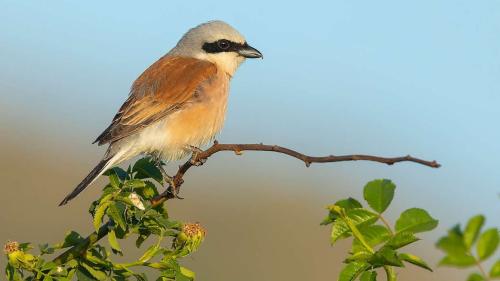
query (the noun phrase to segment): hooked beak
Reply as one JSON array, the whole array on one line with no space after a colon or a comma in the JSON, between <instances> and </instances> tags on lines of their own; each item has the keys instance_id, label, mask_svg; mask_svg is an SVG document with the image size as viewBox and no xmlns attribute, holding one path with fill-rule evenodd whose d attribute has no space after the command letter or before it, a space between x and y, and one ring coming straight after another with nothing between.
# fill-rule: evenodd
<instances>
[{"instance_id":1,"label":"hooked beak","mask_svg":"<svg viewBox=\"0 0 500 281\"><path fill-rule=\"evenodd\" d=\"M247 44L246 42L242 47L237 50L238 54L246 58L263 58L263 56L261 52Z\"/></svg>"}]
</instances>

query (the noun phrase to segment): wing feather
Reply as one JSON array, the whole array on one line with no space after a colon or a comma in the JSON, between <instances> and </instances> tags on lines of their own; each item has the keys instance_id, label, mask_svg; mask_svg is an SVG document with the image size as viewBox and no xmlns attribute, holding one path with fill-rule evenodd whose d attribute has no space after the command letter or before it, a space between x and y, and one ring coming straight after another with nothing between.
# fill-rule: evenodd
<instances>
[{"instance_id":1,"label":"wing feather","mask_svg":"<svg viewBox=\"0 0 500 281\"><path fill-rule=\"evenodd\" d=\"M121 107L110 125L95 141L100 145L114 142L135 133L139 130L157 121L181 108L192 99L201 83L209 79L218 72L216 66L209 62L193 58L173 56L165 56L156 62L141 74L133 84L131 90L129 97Z\"/></svg>"}]
</instances>

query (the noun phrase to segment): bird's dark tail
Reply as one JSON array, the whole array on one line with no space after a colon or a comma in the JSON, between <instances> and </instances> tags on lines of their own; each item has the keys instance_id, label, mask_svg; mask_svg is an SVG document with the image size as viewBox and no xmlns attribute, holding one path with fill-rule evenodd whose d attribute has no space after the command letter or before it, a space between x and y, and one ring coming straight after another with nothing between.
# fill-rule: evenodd
<instances>
[{"instance_id":1,"label":"bird's dark tail","mask_svg":"<svg viewBox=\"0 0 500 281\"><path fill-rule=\"evenodd\" d=\"M113 164L113 157L109 157L104 159L98 163L94 169L90 172L74 190L63 199L59 205L60 206L67 204L68 202L77 196L89 185L106 170L109 166Z\"/></svg>"}]
</instances>

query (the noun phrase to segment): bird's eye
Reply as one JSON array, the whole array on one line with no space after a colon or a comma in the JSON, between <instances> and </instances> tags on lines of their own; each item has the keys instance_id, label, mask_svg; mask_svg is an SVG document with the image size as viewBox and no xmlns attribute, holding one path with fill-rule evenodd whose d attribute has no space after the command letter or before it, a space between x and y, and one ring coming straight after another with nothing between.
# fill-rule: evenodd
<instances>
[{"instance_id":1,"label":"bird's eye","mask_svg":"<svg viewBox=\"0 0 500 281\"><path fill-rule=\"evenodd\" d=\"M218 47L222 50L227 50L230 46L231 45L229 41L227 40L219 40L217 43Z\"/></svg>"}]
</instances>

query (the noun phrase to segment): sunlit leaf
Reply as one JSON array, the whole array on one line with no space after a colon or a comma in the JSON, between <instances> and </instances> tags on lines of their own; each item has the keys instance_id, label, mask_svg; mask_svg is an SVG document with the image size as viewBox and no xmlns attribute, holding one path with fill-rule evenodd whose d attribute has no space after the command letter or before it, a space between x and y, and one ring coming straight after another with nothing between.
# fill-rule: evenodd
<instances>
[{"instance_id":1,"label":"sunlit leaf","mask_svg":"<svg viewBox=\"0 0 500 281\"><path fill-rule=\"evenodd\" d=\"M368 268L369 268L369 264L362 262L353 262L348 264L344 267L340 273L338 280L339 281L352 281L356 279L360 274Z\"/></svg>"},{"instance_id":2,"label":"sunlit leaf","mask_svg":"<svg viewBox=\"0 0 500 281\"><path fill-rule=\"evenodd\" d=\"M481 274L477 273L473 273L468 276L467 281L485 281L485 279Z\"/></svg>"},{"instance_id":3,"label":"sunlit leaf","mask_svg":"<svg viewBox=\"0 0 500 281\"><path fill-rule=\"evenodd\" d=\"M491 278L499 278L500 276L500 260L497 260L492 266L489 274Z\"/></svg>"},{"instance_id":4,"label":"sunlit leaf","mask_svg":"<svg viewBox=\"0 0 500 281\"><path fill-rule=\"evenodd\" d=\"M420 267L428 270L432 272L432 270L423 259L417 256L410 254L406 253L402 253L398 255L399 259L410 263Z\"/></svg>"},{"instance_id":5,"label":"sunlit leaf","mask_svg":"<svg viewBox=\"0 0 500 281\"><path fill-rule=\"evenodd\" d=\"M378 179L380 180L375 180L368 183L366 185L364 188L364 198L368 203L372 209L379 213L383 213L387 208L390 204L393 199L396 186L389 180L385 179Z\"/></svg>"},{"instance_id":6,"label":"sunlit leaf","mask_svg":"<svg viewBox=\"0 0 500 281\"><path fill-rule=\"evenodd\" d=\"M365 225L367 226L362 226L358 228L360 232L369 246L373 247L388 240L390 237L390 233L388 229L381 225ZM354 252L362 251L366 250L365 248L358 239L353 239L352 250Z\"/></svg>"},{"instance_id":7,"label":"sunlit leaf","mask_svg":"<svg viewBox=\"0 0 500 281\"><path fill-rule=\"evenodd\" d=\"M473 217L468 221L464 231L463 236L464 243L467 249L470 249L473 243L476 241L482 227L486 218L482 215L478 215Z\"/></svg>"},{"instance_id":8,"label":"sunlit leaf","mask_svg":"<svg viewBox=\"0 0 500 281\"><path fill-rule=\"evenodd\" d=\"M465 255L461 255L445 256L439 263L439 265L451 266L460 268L464 268L472 266L476 264L476 262L475 258L467 254L463 254Z\"/></svg>"},{"instance_id":9,"label":"sunlit leaf","mask_svg":"<svg viewBox=\"0 0 500 281\"><path fill-rule=\"evenodd\" d=\"M376 281L377 277L377 275L376 271L366 271L362 273L359 280L362 281Z\"/></svg>"},{"instance_id":10,"label":"sunlit leaf","mask_svg":"<svg viewBox=\"0 0 500 281\"><path fill-rule=\"evenodd\" d=\"M419 240L412 232L399 232L394 235L394 236L390 238L386 245L387 246L393 249L398 249L415 242Z\"/></svg>"},{"instance_id":11,"label":"sunlit leaf","mask_svg":"<svg viewBox=\"0 0 500 281\"><path fill-rule=\"evenodd\" d=\"M428 212L422 209L418 208L412 208L403 212L400 217L396 222L395 228L397 232L409 231L415 233L427 231L434 229L438 225L438 221L431 217Z\"/></svg>"},{"instance_id":12,"label":"sunlit leaf","mask_svg":"<svg viewBox=\"0 0 500 281\"><path fill-rule=\"evenodd\" d=\"M118 241L114 230L112 230L108 232L108 241L112 249L116 252L121 254L122 252L121 248Z\"/></svg>"},{"instance_id":13,"label":"sunlit leaf","mask_svg":"<svg viewBox=\"0 0 500 281\"><path fill-rule=\"evenodd\" d=\"M496 228L491 228L482 233L479 238L477 245L477 253L480 260L483 260L487 258L493 254L496 250L498 246L499 242L499 236L498 229Z\"/></svg>"}]
</instances>

